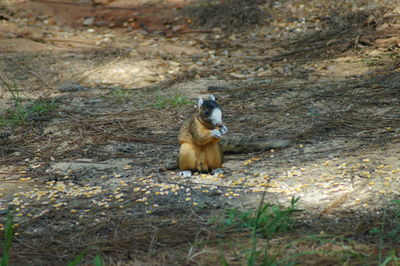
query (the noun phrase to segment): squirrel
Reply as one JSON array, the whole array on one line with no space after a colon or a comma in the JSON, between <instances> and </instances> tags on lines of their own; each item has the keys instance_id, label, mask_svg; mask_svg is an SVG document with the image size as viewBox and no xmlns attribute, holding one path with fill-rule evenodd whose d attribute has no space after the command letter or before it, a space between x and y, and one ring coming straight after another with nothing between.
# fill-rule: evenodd
<instances>
[{"instance_id":1,"label":"squirrel","mask_svg":"<svg viewBox=\"0 0 400 266\"><path fill-rule=\"evenodd\" d=\"M286 140L221 140L228 130L222 121L222 110L215 97L211 94L208 100L198 99L196 111L187 119L185 120L180 129L178 138L180 145L178 160L178 164L181 171L180 175L184 177L191 177L192 171L205 172L211 172L213 174L221 174L225 172L222 168L223 160L223 152L237 153L242 152L250 152L275 148L289 147L290 141Z\"/></svg>"}]
</instances>

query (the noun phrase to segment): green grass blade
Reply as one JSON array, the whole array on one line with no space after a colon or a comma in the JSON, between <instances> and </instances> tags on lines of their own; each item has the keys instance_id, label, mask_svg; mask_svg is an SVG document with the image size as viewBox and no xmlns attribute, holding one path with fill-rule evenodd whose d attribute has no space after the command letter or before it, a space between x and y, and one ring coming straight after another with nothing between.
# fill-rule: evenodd
<instances>
[{"instance_id":1,"label":"green grass blade","mask_svg":"<svg viewBox=\"0 0 400 266\"><path fill-rule=\"evenodd\" d=\"M67 264L69 266L75 266L82 261L82 260L88 253L88 251L86 250L82 251L81 251L79 255L75 257L75 259Z\"/></svg>"},{"instance_id":2,"label":"green grass blade","mask_svg":"<svg viewBox=\"0 0 400 266\"><path fill-rule=\"evenodd\" d=\"M392 250L388 256L387 256L383 262L378 265L380 266L384 266L389 265L389 264L392 260L393 263L391 264L390 265L393 265L398 266L399 264L399 259L396 255L394 250Z\"/></svg>"},{"instance_id":3,"label":"green grass blade","mask_svg":"<svg viewBox=\"0 0 400 266\"><path fill-rule=\"evenodd\" d=\"M104 266L104 262L102 258L98 253L94 258L93 261L95 266Z\"/></svg>"},{"instance_id":4,"label":"green grass blade","mask_svg":"<svg viewBox=\"0 0 400 266\"><path fill-rule=\"evenodd\" d=\"M265 196L266 192L264 192L260 201L259 207L258 208L256 217L254 225L252 232L251 237L252 244L249 258L248 259L248 266L254 266L256 262L257 252L257 231L260 218L263 211L265 211L265 208L263 208Z\"/></svg>"},{"instance_id":5,"label":"green grass blade","mask_svg":"<svg viewBox=\"0 0 400 266\"><path fill-rule=\"evenodd\" d=\"M1 266L8 266L9 264L9 250L11 249L13 236L13 218L12 213L13 212L9 211L7 213L7 218L5 224L5 242L3 248L3 256L1 262Z\"/></svg>"}]
</instances>

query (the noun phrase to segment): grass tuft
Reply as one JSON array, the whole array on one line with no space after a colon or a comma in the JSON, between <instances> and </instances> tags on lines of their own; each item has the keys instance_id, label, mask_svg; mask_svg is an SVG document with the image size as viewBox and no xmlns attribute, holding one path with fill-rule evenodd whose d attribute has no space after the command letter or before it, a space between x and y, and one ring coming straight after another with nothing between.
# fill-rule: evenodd
<instances>
[{"instance_id":1,"label":"grass tuft","mask_svg":"<svg viewBox=\"0 0 400 266\"><path fill-rule=\"evenodd\" d=\"M22 94L15 81L11 84L4 79L4 78L0 76L1 83L11 95L11 98L13 102L13 106L8 108L2 109L3 113L0 117L0 126L9 125L23 125L27 123L32 117L36 117L50 112L57 108L57 103L55 100L41 99L35 101L31 101L23 99L21 95Z\"/></svg>"},{"instance_id":2,"label":"grass tuft","mask_svg":"<svg viewBox=\"0 0 400 266\"><path fill-rule=\"evenodd\" d=\"M291 205L287 208L283 208L269 204L263 204L255 213L254 210L241 211L235 208L227 210L223 221L222 228L232 227L237 228L249 229L253 231L258 235L261 235L265 238L269 238L275 233L288 231L292 229L295 223L291 215L299 211L295 206L300 198L291 198Z\"/></svg>"},{"instance_id":3,"label":"grass tuft","mask_svg":"<svg viewBox=\"0 0 400 266\"><path fill-rule=\"evenodd\" d=\"M251 210L241 211L237 209L229 209L225 211L223 219L218 222L218 218L212 218L209 223L216 223L218 227L221 231L233 232L230 230L235 229L250 231L250 247L247 252L247 265L253 266L262 260L262 265L278 265L277 256L271 255L268 251L268 241L273 237L275 233L286 232L294 228L295 220L291 217L294 213L299 211L296 207L299 198L292 198L289 207L283 208L269 204L264 204L265 193L264 192L257 210ZM261 237L267 240L267 246L261 250L257 250L258 239ZM222 265L228 265L224 252L222 250L220 256Z\"/></svg>"},{"instance_id":4,"label":"grass tuft","mask_svg":"<svg viewBox=\"0 0 400 266\"><path fill-rule=\"evenodd\" d=\"M179 106L195 104L194 102L190 100L186 97L181 94L176 94L173 96L168 96L170 97L159 95L156 97L156 101L152 106L157 108L159 109L169 107L175 107Z\"/></svg>"}]
</instances>

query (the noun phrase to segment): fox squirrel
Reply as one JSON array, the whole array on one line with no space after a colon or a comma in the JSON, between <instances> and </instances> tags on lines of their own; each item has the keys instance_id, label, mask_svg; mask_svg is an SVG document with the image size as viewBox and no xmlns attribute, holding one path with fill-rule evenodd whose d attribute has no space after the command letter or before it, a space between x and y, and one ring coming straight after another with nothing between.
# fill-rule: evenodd
<instances>
[{"instance_id":1,"label":"fox squirrel","mask_svg":"<svg viewBox=\"0 0 400 266\"><path fill-rule=\"evenodd\" d=\"M191 177L192 171L205 172L211 172L215 174L225 173L222 168L223 158L223 152L237 153L242 152L250 152L269 149L270 148L279 148L288 146L290 142L286 140L229 140L221 140L228 130L222 121L222 109L212 94L208 100L198 99L196 111L187 119L184 122L180 129L178 138L180 145L178 160L178 164L181 171L180 175L186 177Z\"/></svg>"}]
</instances>

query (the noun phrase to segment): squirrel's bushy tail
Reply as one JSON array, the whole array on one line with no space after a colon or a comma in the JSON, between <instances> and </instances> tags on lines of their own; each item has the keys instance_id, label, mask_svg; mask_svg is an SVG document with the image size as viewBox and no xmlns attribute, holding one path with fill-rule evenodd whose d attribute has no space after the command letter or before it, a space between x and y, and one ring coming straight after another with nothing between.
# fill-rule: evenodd
<instances>
[{"instance_id":1,"label":"squirrel's bushy tail","mask_svg":"<svg viewBox=\"0 0 400 266\"><path fill-rule=\"evenodd\" d=\"M224 139L220 142L222 146L224 153L245 153L250 152L263 151L271 149L284 148L290 146L291 141L286 139L231 139L227 138L229 139Z\"/></svg>"}]
</instances>

